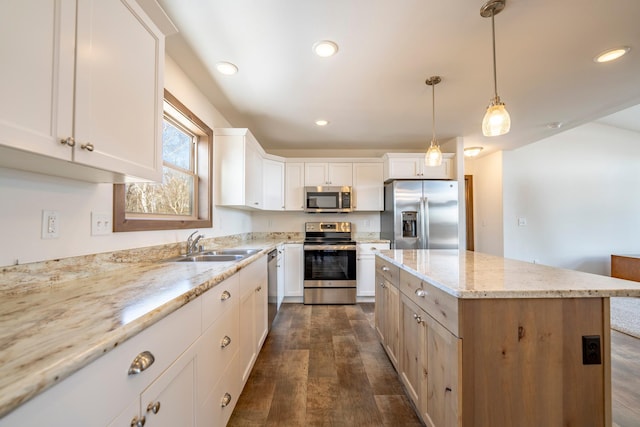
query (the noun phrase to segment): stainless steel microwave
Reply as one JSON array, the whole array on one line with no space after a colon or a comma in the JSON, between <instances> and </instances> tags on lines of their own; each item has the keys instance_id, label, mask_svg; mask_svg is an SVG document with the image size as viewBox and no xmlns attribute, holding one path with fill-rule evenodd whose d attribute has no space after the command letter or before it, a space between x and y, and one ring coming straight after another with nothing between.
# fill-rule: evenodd
<instances>
[{"instance_id":1,"label":"stainless steel microwave","mask_svg":"<svg viewBox=\"0 0 640 427\"><path fill-rule=\"evenodd\" d=\"M346 213L352 211L352 188L349 186L306 186L304 192L305 208L305 212L314 213Z\"/></svg>"}]
</instances>

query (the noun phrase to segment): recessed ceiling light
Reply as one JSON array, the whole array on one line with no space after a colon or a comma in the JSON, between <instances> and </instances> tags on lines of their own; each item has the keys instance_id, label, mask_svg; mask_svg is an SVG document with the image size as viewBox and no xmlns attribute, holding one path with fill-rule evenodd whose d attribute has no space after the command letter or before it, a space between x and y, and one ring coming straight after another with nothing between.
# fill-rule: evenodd
<instances>
[{"instance_id":1,"label":"recessed ceiling light","mask_svg":"<svg viewBox=\"0 0 640 427\"><path fill-rule=\"evenodd\" d=\"M563 122L551 122L547 124L546 127L550 129L558 129L562 127L563 126Z\"/></svg>"},{"instance_id":2,"label":"recessed ceiling light","mask_svg":"<svg viewBox=\"0 0 640 427\"><path fill-rule=\"evenodd\" d=\"M325 126L329 124L329 121L322 119L318 119L320 120L316 120L315 123L318 126Z\"/></svg>"},{"instance_id":3,"label":"recessed ceiling light","mask_svg":"<svg viewBox=\"0 0 640 427\"><path fill-rule=\"evenodd\" d=\"M483 147L466 147L468 148L464 148L464 156L469 157L476 157L483 149Z\"/></svg>"},{"instance_id":4,"label":"recessed ceiling light","mask_svg":"<svg viewBox=\"0 0 640 427\"><path fill-rule=\"evenodd\" d=\"M338 50L338 46L335 42L327 40L316 42L313 46L313 50L318 56L323 57L329 57L334 55Z\"/></svg>"},{"instance_id":5,"label":"recessed ceiling light","mask_svg":"<svg viewBox=\"0 0 640 427\"><path fill-rule=\"evenodd\" d=\"M216 65L216 69L221 73L225 75L233 75L237 73L238 72L238 68L235 64L228 62L222 61L224 62L218 62Z\"/></svg>"},{"instance_id":6,"label":"recessed ceiling light","mask_svg":"<svg viewBox=\"0 0 640 427\"><path fill-rule=\"evenodd\" d=\"M628 53L632 48L625 46L622 47L620 47L607 50L597 55L594 59L594 61L600 63L609 62L617 59Z\"/></svg>"}]
</instances>

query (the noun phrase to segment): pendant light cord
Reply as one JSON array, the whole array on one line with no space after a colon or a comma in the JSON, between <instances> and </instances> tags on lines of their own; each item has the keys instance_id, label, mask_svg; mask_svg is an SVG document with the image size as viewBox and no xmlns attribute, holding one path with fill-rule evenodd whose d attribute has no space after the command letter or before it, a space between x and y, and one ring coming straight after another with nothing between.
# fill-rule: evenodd
<instances>
[{"instance_id":1,"label":"pendant light cord","mask_svg":"<svg viewBox=\"0 0 640 427\"><path fill-rule=\"evenodd\" d=\"M434 143L435 139L436 132L435 129L435 82L432 86L432 144Z\"/></svg>"},{"instance_id":2,"label":"pendant light cord","mask_svg":"<svg viewBox=\"0 0 640 427\"><path fill-rule=\"evenodd\" d=\"M498 97L497 85L496 56L495 26L494 21L494 16L495 14L493 9L491 13L492 31L492 36L493 58L493 67L494 81L495 99L499 98Z\"/></svg>"}]
</instances>

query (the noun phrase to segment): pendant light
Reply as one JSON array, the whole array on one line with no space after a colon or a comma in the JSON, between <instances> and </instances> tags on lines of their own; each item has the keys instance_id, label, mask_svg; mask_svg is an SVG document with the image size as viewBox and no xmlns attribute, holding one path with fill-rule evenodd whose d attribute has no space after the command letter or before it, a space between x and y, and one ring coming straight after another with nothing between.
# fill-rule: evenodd
<instances>
[{"instance_id":1,"label":"pendant light","mask_svg":"<svg viewBox=\"0 0 640 427\"><path fill-rule=\"evenodd\" d=\"M433 76L426 80L426 84L432 87L432 139L429 147L425 155L425 166L440 166L442 162L442 153L439 146L435 136L436 135L435 128L435 85L441 82L441 76Z\"/></svg>"},{"instance_id":2,"label":"pendant light","mask_svg":"<svg viewBox=\"0 0 640 427\"><path fill-rule=\"evenodd\" d=\"M495 31L494 16L503 10L505 6L506 0L490 0L482 6L480 11L480 15L485 18L490 17L492 24L493 60L494 91L494 98L491 100L486 112L482 124L482 131L485 136L496 136L508 133L510 129L510 117L503 103L498 95L497 87L496 64Z\"/></svg>"}]
</instances>

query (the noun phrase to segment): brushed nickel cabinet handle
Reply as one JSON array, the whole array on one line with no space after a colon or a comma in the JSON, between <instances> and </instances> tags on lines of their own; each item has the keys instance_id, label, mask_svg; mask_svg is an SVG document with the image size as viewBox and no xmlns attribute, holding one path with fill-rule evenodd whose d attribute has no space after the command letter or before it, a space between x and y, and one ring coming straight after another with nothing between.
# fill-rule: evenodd
<instances>
[{"instance_id":1,"label":"brushed nickel cabinet handle","mask_svg":"<svg viewBox=\"0 0 640 427\"><path fill-rule=\"evenodd\" d=\"M428 293L424 290L420 288L418 288L417 290L416 288L415 294L416 296L424 298L427 294Z\"/></svg>"},{"instance_id":2,"label":"brushed nickel cabinet handle","mask_svg":"<svg viewBox=\"0 0 640 427\"><path fill-rule=\"evenodd\" d=\"M94 147L92 143L81 144L81 149L85 149L90 152L92 152L94 151Z\"/></svg>"},{"instance_id":3,"label":"brushed nickel cabinet handle","mask_svg":"<svg viewBox=\"0 0 640 427\"><path fill-rule=\"evenodd\" d=\"M137 416L133 418L130 424L130 427L142 427L144 426L146 422L146 418L144 416L140 418L138 418Z\"/></svg>"},{"instance_id":4,"label":"brushed nickel cabinet handle","mask_svg":"<svg viewBox=\"0 0 640 427\"><path fill-rule=\"evenodd\" d=\"M152 412L155 414L157 414L159 412L160 408L161 405L159 401L158 401L154 403L153 402L149 403L147 407L147 412Z\"/></svg>"},{"instance_id":5,"label":"brushed nickel cabinet handle","mask_svg":"<svg viewBox=\"0 0 640 427\"><path fill-rule=\"evenodd\" d=\"M231 344L231 338L228 336L224 336L222 340L221 341L221 348L224 348Z\"/></svg>"},{"instance_id":6,"label":"brushed nickel cabinet handle","mask_svg":"<svg viewBox=\"0 0 640 427\"><path fill-rule=\"evenodd\" d=\"M220 299L222 300L220 301L225 301L229 299L231 296L231 295L226 289L221 295Z\"/></svg>"},{"instance_id":7,"label":"brushed nickel cabinet handle","mask_svg":"<svg viewBox=\"0 0 640 427\"><path fill-rule=\"evenodd\" d=\"M75 141L72 137L68 137L65 139L63 139L59 142L63 145L66 145L70 147L76 146L75 145Z\"/></svg>"},{"instance_id":8,"label":"brushed nickel cabinet handle","mask_svg":"<svg viewBox=\"0 0 640 427\"><path fill-rule=\"evenodd\" d=\"M128 371L128 375L135 375L141 373L154 363L155 359L152 353L148 351L141 352L143 353L138 354L131 364Z\"/></svg>"},{"instance_id":9,"label":"brushed nickel cabinet handle","mask_svg":"<svg viewBox=\"0 0 640 427\"><path fill-rule=\"evenodd\" d=\"M221 400L221 407L225 407L228 406L231 401L232 398L230 394L226 392Z\"/></svg>"}]
</instances>

